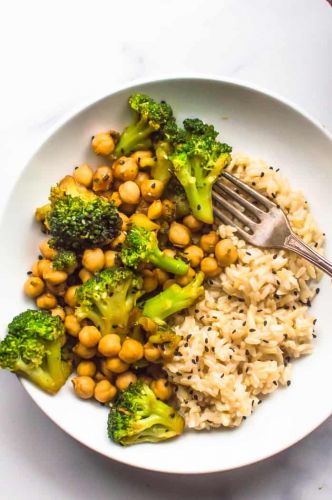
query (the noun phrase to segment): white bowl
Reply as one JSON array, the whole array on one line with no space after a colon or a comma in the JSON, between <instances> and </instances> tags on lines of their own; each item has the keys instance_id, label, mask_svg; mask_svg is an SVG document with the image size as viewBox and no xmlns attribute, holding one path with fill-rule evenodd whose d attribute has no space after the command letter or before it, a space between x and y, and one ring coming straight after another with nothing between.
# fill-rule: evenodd
<instances>
[{"instance_id":1,"label":"white bowl","mask_svg":"<svg viewBox=\"0 0 332 500\"><path fill-rule=\"evenodd\" d=\"M90 138L96 132L111 128L121 130L130 118L126 100L131 93L141 91L159 99L166 99L172 106L179 119L189 116L198 116L214 125L221 131L223 140L233 145L234 151L241 151L266 160L272 165L281 169L295 187L303 189L320 226L326 231L328 241L331 236L332 140L320 126L290 105L277 98L243 84L203 78L171 78L152 82L137 84L114 93L92 104L73 116L54 131L34 155L18 180L5 211L1 226L0 256L2 287L7 292L2 297L2 331L13 315L32 305L22 296L22 284L31 265L38 253L38 241L43 238L33 220L34 208L46 202L50 186L80 163L87 160L93 165L102 164L89 150ZM62 429L83 444L108 457L141 468L174 473L203 473L231 469L258 461L289 447L312 431L330 415L332 407L331 384L332 338L330 326L330 313L331 301L329 280L325 278L321 285L321 292L314 303L313 312L318 318L314 353L294 363L292 385L271 395L239 429L208 432L187 432L178 439L164 443L123 448L109 441L106 432L107 409L97 404L78 400L73 394L70 383L55 397L48 396L24 380L23 386L40 408Z\"/></svg>"}]
</instances>

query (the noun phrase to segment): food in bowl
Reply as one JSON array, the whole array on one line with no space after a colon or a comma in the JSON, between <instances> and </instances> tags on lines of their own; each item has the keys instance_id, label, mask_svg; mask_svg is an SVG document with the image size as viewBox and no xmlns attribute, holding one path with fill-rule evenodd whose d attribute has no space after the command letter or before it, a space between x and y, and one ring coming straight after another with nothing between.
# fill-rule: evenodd
<instances>
[{"instance_id":1,"label":"food in bowl","mask_svg":"<svg viewBox=\"0 0 332 500\"><path fill-rule=\"evenodd\" d=\"M196 429L237 426L250 414L264 395L289 382L290 359L310 352L314 325L307 308L317 292L315 282L321 277L311 264L285 251L259 250L238 239L231 227L218 225L213 216L211 189L219 174L226 168L274 200L285 210L295 231L307 242L321 249L324 237L313 222L301 193L293 191L273 168L238 155L231 158L231 148L218 140L214 127L196 119L185 119L182 129L177 126L170 106L137 93L128 100L136 118L121 135L113 131L98 133L91 140L92 149L104 160L95 171L85 162L52 188L49 203L36 210L36 218L49 238L40 244L41 258L34 263L24 289L41 311L37 329L34 311L25 311L9 325L7 338L0 344L0 362L3 367L24 375L48 392L55 393L66 382L71 364L77 375L72 379L74 394L83 399L95 399L109 408L108 431L111 439L125 445L147 441L156 442L181 434L185 425ZM51 321L61 326L57 350L51 351L54 335L47 326ZM36 374L44 371L50 383L43 386Z\"/></svg>"}]
</instances>

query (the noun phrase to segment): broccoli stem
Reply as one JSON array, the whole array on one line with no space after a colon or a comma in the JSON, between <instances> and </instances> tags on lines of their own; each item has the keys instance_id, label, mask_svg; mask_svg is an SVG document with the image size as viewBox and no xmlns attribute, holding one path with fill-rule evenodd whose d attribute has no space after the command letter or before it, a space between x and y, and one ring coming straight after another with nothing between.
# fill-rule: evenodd
<instances>
[{"instance_id":1,"label":"broccoli stem","mask_svg":"<svg viewBox=\"0 0 332 500\"><path fill-rule=\"evenodd\" d=\"M153 133L154 129L148 125L145 120L141 120L138 122L130 125L126 128L121 136L119 141L115 149L115 156L117 157L122 155L126 155L135 150L144 149L148 149L151 145L150 135Z\"/></svg>"},{"instance_id":2,"label":"broccoli stem","mask_svg":"<svg viewBox=\"0 0 332 500\"><path fill-rule=\"evenodd\" d=\"M208 224L212 224L214 220L213 214L212 197L212 185L208 183L204 183L201 187L199 187L192 183L183 186L193 215L199 220Z\"/></svg>"},{"instance_id":3,"label":"broccoli stem","mask_svg":"<svg viewBox=\"0 0 332 500\"><path fill-rule=\"evenodd\" d=\"M157 145L156 150L156 159L157 157L156 164L151 168L152 178L162 181L166 185L170 179L172 174L171 175L172 164L170 160L168 159L167 148L169 149L169 145L161 143Z\"/></svg>"},{"instance_id":4,"label":"broccoli stem","mask_svg":"<svg viewBox=\"0 0 332 500\"><path fill-rule=\"evenodd\" d=\"M53 341L48 347L47 360L48 371L56 386L58 390L63 384L69 375L71 371L69 363L62 361L61 356L61 346L59 341Z\"/></svg>"},{"instance_id":5,"label":"broccoli stem","mask_svg":"<svg viewBox=\"0 0 332 500\"><path fill-rule=\"evenodd\" d=\"M183 275L187 273L189 265L182 260L170 257L166 255L158 248L150 254L149 259L152 264L167 272L179 275Z\"/></svg>"},{"instance_id":6,"label":"broccoli stem","mask_svg":"<svg viewBox=\"0 0 332 500\"><path fill-rule=\"evenodd\" d=\"M54 395L58 391L59 387L54 381L51 375L41 368L40 367L36 368L29 368L21 359L17 364L17 373L20 374L31 381L37 386L49 393Z\"/></svg>"}]
</instances>

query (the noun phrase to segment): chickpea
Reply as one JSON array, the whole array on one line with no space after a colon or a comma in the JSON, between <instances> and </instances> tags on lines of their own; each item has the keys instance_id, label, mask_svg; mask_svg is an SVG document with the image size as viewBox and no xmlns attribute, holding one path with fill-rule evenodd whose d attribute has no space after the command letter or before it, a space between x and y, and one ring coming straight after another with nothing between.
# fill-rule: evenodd
<instances>
[{"instance_id":1,"label":"chickpea","mask_svg":"<svg viewBox=\"0 0 332 500\"><path fill-rule=\"evenodd\" d=\"M93 358L96 354L97 353L97 349L94 347L88 348L79 342L72 348L73 352L81 358L85 359L89 359Z\"/></svg>"},{"instance_id":2,"label":"chickpea","mask_svg":"<svg viewBox=\"0 0 332 500\"><path fill-rule=\"evenodd\" d=\"M83 254L82 261L83 266L89 271L93 273L95 273L103 269L105 261L104 254L101 248L95 248L93 249L86 249Z\"/></svg>"},{"instance_id":3,"label":"chickpea","mask_svg":"<svg viewBox=\"0 0 332 500\"><path fill-rule=\"evenodd\" d=\"M49 283L52 285L58 285L65 282L68 277L67 273L63 271L58 271L54 270L52 271L48 271L43 274L44 279Z\"/></svg>"},{"instance_id":4,"label":"chickpea","mask_svg":"<svg viewBox=\"0 0 332 500\"><path fill-rule=\"evenodd\" d=\"M147 215L150 220L158 219L162 214L162 204L161 200L156 200L152 202L148 209Z\"/></svg>"},{"instance_id":5,"label":"chickpea","mask_svg":"<svg viewBox=\"0 0 332 500\"><path fill-rule=\"evenodd\" d=\"M94 136L93 136L91 144L93 150L97 155L106 156L110 155L113 153L115 146L114 140L111 134L111 132L106 132L102 133L99 133Z\"/></svg>"},{"instance_id":6,"label":"chickpea","mask_svg":"<svg viewBox=\"0 0 332 500\"><path fill-rule=\"evenodd\" d=\"M151 319L147 317L143 316L142 316L138 319L138 323L146 332L151 333L155 333L157 329L157 324Z\"/></svg>"},{"instance_id":7,"label":"chickpea","mask_svg":"<svg viewBox=\"0 0 332 500\"><path fill-rule=\"evenodd\" d=\"M146 360L150 362L154 362L158 360L161 357L159 349L154 345L148 342L144 345L144 356Z\"/></svg>"},{"instance_id":8,"label":"chickpea","mask_svg":"<svg viewBox=\"0 0 332 500\"><path fill-rule=\"evenodd\" d=\"M200 246L205 253L210 254L214 252L216 245L219 241L219 237L215 231L212 231L208 233L201 236L200 241Z\"/></svg>"},{"instance_id":9,"label":"chickpea","mask_svg":"<svg viewBox=\"0 0 332 500\"><path fill-rule=\"evenodd\" d=\"M68 288L64 296L64 299L67 305L74 308L77 306L76 291L79 285L75 285Z\"/></svg>"},{"instance_id":10,"label":"chickpea","mask_svg":"<svg viewBox=\"0 0 332 500\"><path fill-rule=\"evenodd\" d=\"M144 168L150 166L154 164L153 155L151 151L147 150L140 150L142 151L137 151L131 154L130 157L134 159L136 161L139 168Z\"/></svg>"},{"instance_id":11,"label":"chickpea","mask_svg":"<svg viewBox=\"0 0 332 500\"><path fill-rule=\"evenodd\" d=\"M164 188L164 184L162 181L155 179L147 179L142 182L140 187L142 196L143 196L144 200L148 201L152 201L160 198L163 192Z\"/></svg>"},{"instance_id":12,"label":"chickpea","mask_svg":"<svg viewBox=\"0 0 332 500\"><path fill-rule=\"evenodd\" d=\"M194 232L200 230L203 226L203 222L197 219L192 215L187 215L187 216L183 218L183 224L187 226L190 230Z\"/></svg>"},{"instance_id":13,"label":"chickpea","mask_svg":"<svg viewBox=\"0 0 332 500\"><path fill-rule=\"evenodd\" d=\"M89 376L80 376L73 379L72 378L72 382L76 395L83 399L91 399L94 393L95 385L96 385L93 379Z\"/></svg>"},{"instance_id":14,"label":"chickpea","mask_svg":"<svg viewBox=\"0 0 332 500\"><path fill-rule=\"evenodd\" d=\"M97 367L96 369L96 365L93 361L85 360L80 362L77 366L76 371L79 376L85 376L94 377L96 373Z\"/></svg>"},{"instance_id":15,"label":"chickpea","mask_svg":"<svg viewBox=\"0 0 332 500\"><path fill-rule=\"evenodd\" d=\"M170 398L172 394L172 389L169 382L168 382L166 378L160 378L160 379L152 381L151 386L152 391L154 392L156 397L161 400L164 401Z\"/></svg>"},{"instance_id":16,"label":"chickpea","mask_svg":"<svg viewBox=\"0 0 332 500\"><path fill-rule=\"evenodd\" d=\"M137 162L133 157L127 158L129 157L122 156L113 163L112 167L114 174L115 178L124 182L131 181L135 180L138 174L138 167Z\"/></svg>"},{"instance_id":17,"label":"chickpea","mask_svg":"<svg viewBox=\"0 0 332 500\"><path fill-rule=\"evenodd\" d=\"M122 373L128 370L129 366L127 363L122 360L118 358L108 358L105 362L106 368L111 371L109 372L116 373Z\"/></svg>"},{"instance_id":18,"label":"chickpea","mask_svg":"<svg viewBox=\"0 0 332 500\"><path fill-rule=\"evenodd\" d=\"M116 334L108 334L106 335L100 339L98 346L98 350L103 356L108 357L113 357L117 356L121 349L121 344L120 337Z\"/></svg>"},{"instance_id":19,"label":"chickpea","mask_svg":"<svg viewBox=\"0 0 332 500\"><path fill-rule=\"evenodd\" d=\"M119 353L119 358L126 363L130 364L135 362L139 360L143 357L144 353L143 347L141 343L136 340L127 337L124 341L122 345L121 349Z\"/></svg>"},{"instance_id":20,"label":"chickpea","mask_svg":"<svg viewBox=\"0 0 332 500\"><path fill-rule=\"evenodd\" d=\"M153 274L149 276L145 276L143 279L143 288L147 293L151 292L157 288L158 286L158 280L156 276L152 273Z\"/></svg>"},{"instance_id":21,"label":"chickpea","mask_svg":"<svg viewBox=\"0 0 332 500\"><path fill-rule=\"evenodd\" d=\"M50 310L52 316L58 316L63 322L65 319L65 312L63 308L59 306L58 306Z\"/></svg>"},{"instance_id":22,"label":"chickpea","mask_svg":"<svg viewBox=\"0 0 332 500\"><path fill-rule=\"evenodd\" d=\"M159 225L149 219L145 214L141 213L134 213L129 219L131 224L140 227L153 231L153 230L157 230L161 227Z\"/></svg>"},{"instance_id":23,"label":"chickpea","mask_svg":"<svg viewBox=\"0 0 332 500\"><path fill-rule=\"evenodd\" d=\"M216 244L215 251L215 255L219 265L223 267L228 266L236 262L238 258L238 253L237 249L234 245L230 239L223 239Z\"/></svg>"},{"instance_id":24,"label":"chickpea","mask_svg":"<svg viewBox=\"0 0 332 500\"><path fill-rule=\"evenodd\" d=\"M158 268L156 268L153 272L158 281L159 284L162 285L169 279L169 274L166 272Z\"/></svg>"},{"instance_id":25,"label":"chickpea","mask_svg":"<svg viewBox=\"0 0 332 500\"><path fill-rule=\"evenodd\" d=\"M93 178L93 171L90 166L86 163L84 163L78 167L74 170L73 176L78 183L88 188L91 187L92 182Z\"/></svg>"},{"instance_id":26,"label":"chickpea","mask_svg":"<svg viewBox=\"0 0 332 500\"><path fill-rule=\"evenodd\" d=\"M38 262L38 268L39 276L43 277L43 275L53 270L51 260L47 259L43 259L39 261Z\"/></svg>"},{"instance_id":27,"label":"chickpea","mask_svg":"<svg viewBox=\"0 0 332 500\"><path fill-rule=\"evenodd\" d=\"M105 380L106 378L104 374L102 372L98 371L97 371L94 377L97 382L98 380L98 382L102 380Z\"/></svg>"},{"instance_id":28,"label":"chickpea","mask_svg":"<svg viewBox=\"0 0 332 500\"><path fill-rule=\"evenodd\" d=\"M121 229L122 231L126 231L128 228L129 219L127 215L121 212L118 212L118 214L122 220L122 224Z\"/></svg>"},{"instance_id":29,"label":"chickpea","mask_svg":"<svg viewBox=\"0 0 332 500\"><path fill-rule=\"evenodd\" d=\"M84 346L88 348L96 347L98 343L101 338L101 334L99 330L94 326L84 326L80 331L78 336L79 338L80 343Z\"/></svg>"},{"instance_id":30,"label":"chickpea","mask_svg":"<svg viewBox=\"0 0 332 500\"><path fill-rule=\"evenodd\" d=\"M100 363L100 367L102 374L103 372L104 377L112 381L114 377L113 378L113 374L107 367L106 360L104 359L102 359Z\"/></svg>"},{"instance_id":31,"label":"chickpea","mask_svg":"<svg viewBox=\"0 0 332 500\"><path fill-rule=\"evenodd\" d=\"M146 172L140 171L137 176L135 180L135 184L136 183L140 189L143 182L143 181L148 180L150 178L148 173Z\"/></svg>"},{"instance_id":32,"label":"chickpea","mask_svg":"<svg viewBox=\"0 0 332 500\"><path fill-rule=\"evenodd\" d=\"M50 247L48 241L50 240L44 240L39 244L39 248L41 253L45 259L49 259L52 260L57 254L57 250L54 249Z\"/></svg>"},{"instance_id":33,"label":"chickpea","mask_svg":"<svg viewBox=\"0 0 332 500\"><path fill-rule=\"evenodd\" d=\"M170 257L175 257L176 255L176 254L175 250L169 248L165 248L163 251L164 254Z\"/></svg>"},{"instance_id":34,"label":"chickpea","mask_svg":"<svg viewBox=\"0 0 332 500\"><path fill-rule=\"evenodd\" d=\"M134 384L137 380L137 376L133 373L129 371L128 371L119 375L116 379L115 384L117 388L121 391L127 390L126 389L130 386L128 385Z\"/></svg>"},{"instance_id":35,"label":"chickpea","mask_svg":"<svg viewBox=\"0 0 332 500\"><path fill-rule=\"evenodd\" d=\"M132 204L136 204L139 202L140 196L140 190L136 183L132 181L127 181L122 184L121 184L119 188L119 192L121 199L124 203Z\"/></svg>"},{"instance_id":36,"label":"chickpea","mask_svg":"<svg viewBox=\"0 0 332 500\"><path fill-rule=\"evenodd\" d=\"M36 300L36 304L38 308L43 309L51 309L55 308L57 304L57 300L55 296L53 294L46 292L39 296Z\"/></svg>"},{"instance_id":37,"label":"chickpea","mask_svg":"<svg viewBox=\"0 0 332 500\"><path fill-rule=\"evenodd\" d=\"M124 242L126 238L126 236L125 232L121 232L112 242L111 245L111 247L116 249L116 248Z\"/></svg>"},{"instance_id":38,"label":"chickpea","mask_svg":"<svg viewBox=\"0 0 332 500\"><path fill-rule=\"evenodd\" d=\"M106 250L104 254L105 261L104 266L106 268L111 268L115 266L116 264L117 252L116 252L112 250Z\"/></svg>"},{"instance_id":39,"label":"chickpea","mask_svg":"<svg viewBox=\"0 0 332 500\"><path fill-rule=\"evenodd\" d=\"M92 187L93 191L97 193L101 192L106 191L110 188L113 178L113 175L110 167L106 166L101 166L99 167L98 167L93 176Z\"/></svg>"},{"instance_id":40,"label":"chickpea","mask_svg":"<svg viewBox=\"0 0 332 500\"><path fill-rule=\"evenodd\" d=\"M40 261L38 260L34 262L31 269L32 271L32 275L36 277L41 277L40 273L39 266Z\"/></svg>"},{"instance_id":41,"label":"chickpea","mask_svg":"<svg viewBox=\"0 0 332 500\"><path fill-rule=\"evenodd\" d=\"M173 222L170 228L168 237L169 239L175 246L184 247L188 246L191 240L191 233L189 229L185 226L176 222Z\"/></svg>"},{"instance_id":42,"label":"chickpea","mask_svg":"<svg viewBox=\"0 0 332 500\"><path fill-rule=\"evenodd\" d=\"M112 400L115 396L117 392L117 388L113 386L110 381L105 379L98 382L97 383L94 390L94 398L101 403L106 403Z\"/></svg>"},{"instance_id":43,"label":"chickpea","mask_svg":"<svg viewBox=\"0 0 332 500\"><path fill-rule=\"evenodd\" d=\"M177 283L181 286L185 286L191 282L196 274L193 268L189 267L189 268L186 274L181 276L177 275L175 279Z\"/></svg>"},{"instance_id":44,"label":"chickpea","mask_svg":"<svg viewBox=\"0 0 332 500\"><path fill-rule=\"evenodd\" d=\"M82 283L84 283L89 280L89 279L93 277L93 274L85 268L83 267L78 274L80 279L81 279Z\"/></svg>"},{"instance_id":45,"label":"chickpea","mask_svg":"<svg viewBox=\"0 0 332 500\"><path fill-rule=\"evenodd\" d=\"M31 298L33 298L37 297L42 294L45 288L45 285L42 279L38 277L32 276L30 276L26 281L24 285L24 291L27 296Z\"/></svg>"},{"instance_id":46,"label":"chickpea","mask_svg":"<svg viewBox=\"0 0 332 500\"><path fill-rule=\"evenodd\" d=\"M114 191L111 196L110 199L114 203L116 207L119 207L122 203L121 197L117 191Z\"/></svg>"},{"instance_id":47,"label":"chickpea","mask_svg":"<svg viewBox=\"0 0 332 500\"><path fill-rule=\"evenodd\" d=\"M186 258L190 261L190 265L195 268L199 266L201 261L204 257L204 253L202 249L196 245L190 245L184 250L184 254Z\"/></svg>"},{"instance_id":48,"label":"chickpea","mask_svg":"<svg viewBox=\"0 0 332 500\"><path fill-rule=\"evenodd\" d=\"M73 310L75 309L69 306L65 306L65 314L68 315L74 315L75 310Z\"/></svg>"},{"instance_id":49,"label":"chickpea","mask_svg":"<svg viewBox=\"0 0 332 500\"><path fill-rule=\"evenodd\" d=\"M212 257L206 257L201 261L200 266L201 271L206 275L204 276L211 278L215 277L220 274L221 270L216 259Z\"/></svg>"},{"instance_id":50,"label":"chickpea","mask_svg":"<svg viewBox=\"0 0 332 500\"><path fill-rule=\"evenodd\" d=\"M162 215L165 220L171 222L176 218L176 204L177 203L172 200L168 199L163 199L162 202Z\"/></svg>"},{"instance_id":51,"label":"chickpea","mask_svg":"<svg viewBox=\"0 0 332 500\"><path fill-rule=\"evenodd\" d=\"M171 286L176 283L175 279L168 279L163 285L163 290L165 290Z\"/></svg>"}]
</instances>

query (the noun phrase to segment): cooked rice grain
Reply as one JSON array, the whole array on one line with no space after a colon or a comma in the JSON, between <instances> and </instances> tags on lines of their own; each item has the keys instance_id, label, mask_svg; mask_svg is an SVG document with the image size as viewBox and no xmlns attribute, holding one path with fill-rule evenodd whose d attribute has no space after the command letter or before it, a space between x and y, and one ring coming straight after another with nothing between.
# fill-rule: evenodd
<instances>
[{"instance_id":1,"label":"cooked rice grain","mask_svg":"<svg viewBox=\"0 0 332 500\"><path fill-rule=\"evenodd\" d=\"M313 265L292 253L282 250L263 250L249 245L237 237L233 227L222 225L219 229L221 238L230 238L238 249L239 259L237 263L224 269L219 277L209 282L203 300L190 309L190 314L175 329L182 339L179 348L180 355L175 357L166 367L170 379L177 387L176 395L180 413L185 417L187 427L200 430L219 426L232 427L240 425L243 418L249 416L260 401L260 397L290 383L290 359L311 353L314 328L314 320L307 310L316 293L316 284L322 275ZM228 170L272 199L284 209L295 232L308 244L314 246L317 251L322 252L324 237L315 224L302 193L291 189L288 181L264 162L252 160L246 156L236 155Z\"/></svg>"}]
</instances>

